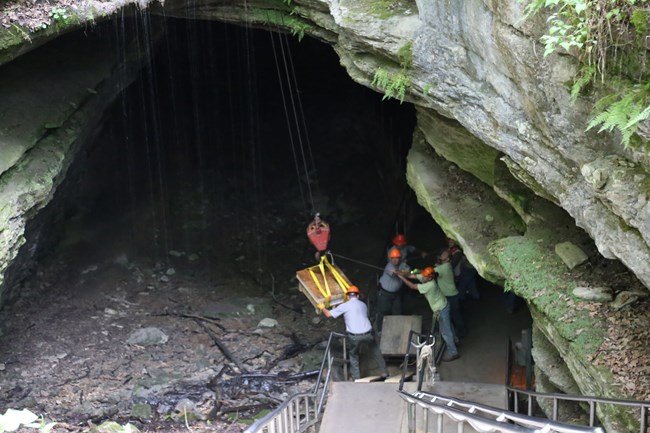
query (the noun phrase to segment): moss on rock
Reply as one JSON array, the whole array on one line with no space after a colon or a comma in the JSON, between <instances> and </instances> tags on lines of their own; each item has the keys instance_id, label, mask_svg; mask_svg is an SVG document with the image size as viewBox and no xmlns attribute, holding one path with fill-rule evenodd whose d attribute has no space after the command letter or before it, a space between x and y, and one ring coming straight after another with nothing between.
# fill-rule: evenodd
<instances>
[{"instance_id":1,"label":"moss on rock","mask_svg":"<svg viewBox=\"0 0 650 433\"><path fill-rule=\"evenodd\" d=\"M520 218L505 201L498 197L492 189L469 174L464 172L435 153L421 131L416 131L407 164L407 177L409 184L416 194L419 202L432 216L445 233L453 237L459 242L468 258L482 276L492 282L502 285L505 277L498 263L488 251L488 244L495 239L520 234L523 224Z\"/></svg>"},{"instance_id":2,"label":"moss on rock","mask_svg":"<svg viewBox=\"0 0 650 433\"><path fill-rule=\"evenodd\" d=\"M470 173L488 185L493 186L495 179L495 166L499 153L496 149L490 147L464 129L458 122L444 118L427 109L417 108L418 126L423 132L427 140L439 155L459 166L463 170Z\"/></svg>"},{"instance_id":3,"label":"moss on rock","mask_svg":"<svg viewBox=\"0 0 650 433\"><path fill-rule=\"evenodd\" d=\"M563 263L555 253L549 243L554 244L552 237L546 238L539 230L534 236L515 236L497 240L490 245L490 251L498 260L507 277L506 288L512 290L532 304L554 325L562 337L571 343L573 350L582 357L588 357L594 354L604 338L604 326L598 321L592 320L589 309L580 307L583 303L575 300L572 293L577 283L570 278Z\"/></svg>"}]
</instances>

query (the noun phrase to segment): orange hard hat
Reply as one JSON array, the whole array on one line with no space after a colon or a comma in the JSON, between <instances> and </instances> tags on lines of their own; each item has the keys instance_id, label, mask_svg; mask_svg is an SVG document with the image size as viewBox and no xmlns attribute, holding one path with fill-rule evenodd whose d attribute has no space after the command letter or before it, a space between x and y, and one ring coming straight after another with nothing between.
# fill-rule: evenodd
<instances>
[{"instance_id":1,"label":"orange hard hat","mask_svg":"<svg viewBox=\"0 0 650 433\"><path fill-rule=\"evenodd\" d=\"M408 243L407 242L405 235L401 234L398 234L394 236L393 240L392 240L394 245L400 246L404 246Z\"/></svg>"},{"instance_id":2,"label":"orange hard hat","mask_svg":"<svg viewBox=\"0 0 650 433\"><path fill-rule=\"evenodd\" d=\"M359 290L357 286L353 285L352 285L347 289L347 293L359 293Z\"/></svg>"},{"instance_id":3,"label":"orange hard hat","mask_svg":"<svg viewBox=\"0 0 650 433\"><path fill-rule=\"evenodd\" d=\"M392 248L389 253L389 258L401 258L401 254L400 250L396 248Z\"/></svg>"},{"instance_id":4,"label":"orange hard hat","mask_svg":"<svg viewBox=\"0 0 650 433\"><path fill-rule=\"evenodd\" d=\"M427 267L422 270L421 274L423 277L427 277L431 276L435 273L435 269L432 267Z\"/></svg>"}]
</instances>

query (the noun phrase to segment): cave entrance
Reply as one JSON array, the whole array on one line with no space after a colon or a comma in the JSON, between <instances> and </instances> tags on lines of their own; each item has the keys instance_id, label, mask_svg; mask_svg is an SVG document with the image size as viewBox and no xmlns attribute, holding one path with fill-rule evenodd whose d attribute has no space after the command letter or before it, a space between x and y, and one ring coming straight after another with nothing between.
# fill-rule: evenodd
<instances>
[{"instance_id":1,"label":"cave entrance","mask_svg":"<svg viewBox=\"0 0 650 433\"><path fill-rule=\"evenodd\" d=\"M81 182L78 219L114 228L103 231L102 254L133 256L150 260L150 266L159 272L191 273L209 288L228 289L234 280L242 293L267 293L271 287L281 293L295 289L294 272L312 263L312 249L306 241L304 231L313 211L320 211L332 226L331 250L355 261L337 260L350 279L368 294L372 312L380 267L384 267L385 246L396 232L405 232L413 244L431 255L411 264L416 268L434 264L435 254L445 247L445 235L418 202L405 181L405 162L415 124L414 107L391 100L382 100L382 95L352 82L330 46L310 38L299 40L265 31L214 22L170 19L150 65L114 106L88 160L83 162L85 175ZM497 352L496 359L503 359L502 345L491 342L530 324L525 305L502 294L502 289L478 278L483 299L466 301L465 312L469 328L489 328L490 338L471 336L462 351ZM404 304L409 314L423 314L425 328L430 326L428 307L419 294L407 292ZM503 366L495 364L488 377L498 382ZM178 255L195 258L199 266L178 259ZM453 366L446 374L455 378ZM83 252L83 261L93 256Z\"/></svg>"},{"instance_id":2,"label":"cave entrance","mask_svg":"<svg viewBox=\"0 0 650 433\"><path fill-rule=\"evenodd\" d=\"M417 202L405 182L405 161L416 120L412 105L382 100L382 95L358 85L346 75L331 47L311 39L280 38L277 34L211 22L168 19L165 36L154 50L143 36L143 21L127 21L114 27L132 26L142 38L142 52L153 51L153 60L108 111L97 134L81 151L54 198L66 219L59 245L38 265L38 271L24 284L23 295L11 309L29 323L8 322L4 334L12 336L12 343L1 346L21 367L9 366L0 386L10 390L6 407L26 407L63 416L73 408L81 419L103 419L117 412L133 415L135 404L148 404L163 417L166 405L175 405L191 383L197 399L234 401L219 367L229 362L197 324L180 315L217 316L223 329L219 336L236 358L258 372L273 364L289 345L315 343L331 330L342 330L341 321L320 321L296 289L295 271L313 262L313 252L304 235L311 211L320 211L333 227L331 248L339 254L381 268L385 263L386 245L397 230L405 232L413 244L432 253L444 246L444 234ZM495 287L485 287L486 296L471 307L470 327L477 330L461 349L462 359L449 365L449 380L471 380L466 371L478 371L472 349L486 366L486 349L481 345L484 328L502 341L511 328ZM340 261L347 276L371 296L376 290L377 269L351 261ZM126 345L139 327L156 327L168 336L166 346ZM287 359L282 367L289 371L320 364L321 349L313 358ZM287 71L296 75L293 90L301 103L288 103ZM97 29L105 38L118 36L115 49L121 50L119 36L110 23ZM259 321L272 316L280 323L271 331L257 325ZM282 43L292 64L285 70L279 51ZM421 298L416 304L423 315L429 315L427 304ZM31 389L40 389L39 401L29 401ZM504 350L490 346L502 362ZM171 389L181 376L185 388ZM205 383L206 374L221 381Z\"/></svg>"}]
</instances>

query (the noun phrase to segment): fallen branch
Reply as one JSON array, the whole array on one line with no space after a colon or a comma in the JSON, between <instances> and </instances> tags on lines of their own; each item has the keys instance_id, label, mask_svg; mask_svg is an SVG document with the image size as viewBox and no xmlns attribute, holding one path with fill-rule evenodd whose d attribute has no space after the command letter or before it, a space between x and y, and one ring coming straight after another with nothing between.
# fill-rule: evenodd
<instances>
[{"instance_id":1,"label":"fallen branch","mask_svg":"<svg viewBox=\"0 0 650 433\"><path fill-rule=\"evenodd\" d=\"M199 320L195 319L196 323L203 329L205 330L207 334L211 337L216 346L220 349L224 356L236 365L239 370L244 373L249 373L238 360L234 356L220 340L215 333Z\"/></svg>"},{"instance_id":2,"label":"fallen branch","mask_svg":"<svg viewBox=\"0 0 650 433\"><path fill-rule=\"evenodd\" d=\"M247 379L258 378L268 380L274 380L287 382L292 381L300 381L313 376L317 376L320 370L313 370L311 371L304 372L293 374L289 374L285 372L281 372L277 374L259 373L250 373L242 374L235 377L237 378Z\"/></svg>"},{"instance_id":3,"label":"fallen branch","mask_svg":"<svg viewBox=\"0 0 650 433\"><path fill-rule=\"evenodd\" d=\"M300 314L304 314L304 312L302 308L298 307L293 307L286 304L285 304L277 299L275 295L275 279L273 274L272 273L270 274L272 282L271 292L273 301L283 307L298 313Z\"/></svg>"},{"instance_id":4,"label":"fallen branch","mask_svg":"<svg viewBox=\"0 0 650 433\"><path fill-rule=\"evenodd\" d=\"M266 372L270 371L276 365L281 361L295 357L299 354L311 349L315 346L320 343L320 340L312 343L303 343L299 341L298 337L293 333L291 337L294 342L283 349L283 353L275 359L267 363L263 371Z\"/></svg>"},{"instance_id":5,"label":"fallen branch","mask_svg":"<svg viewBox=\"0 0 650 433\"><path fill-rule=\"evenodd\" d=\"M172 316L186 318L203 321L212 324L216 326L223 331L227 330L219 322L218 324L219 319L214 319L199 315L187 313L176 313L164 312L166 313L152 314L150 315L155 317L166 316Z\"/></svg>"},{"instance_id":6,"label":"fallen branch","mask_svg":"<svg viewBox=\"0 0 650 433\"><path fill-rule=\"evenodd\" d=\"M220 412L222 414L247 411L257 409L265 409L275 407L275 404L268 402L266 403L262 403L246 405L234 407L224 408L221 409Z\"/></svg>"}]
</instances>

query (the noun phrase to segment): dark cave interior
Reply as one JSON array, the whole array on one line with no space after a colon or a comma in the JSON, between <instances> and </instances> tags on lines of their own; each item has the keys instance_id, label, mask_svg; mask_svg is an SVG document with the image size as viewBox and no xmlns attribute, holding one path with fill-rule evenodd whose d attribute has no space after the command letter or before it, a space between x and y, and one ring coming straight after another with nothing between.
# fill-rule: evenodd
<instances>
[{"instance_id":1,"label":"dark cave interior","mask_svg":"<svg viewBox=\"0 0 650 433\"><path fill-rule=\"evenodd\" d=\"M254 241L245 247L247 256L256 258L255 268L268 265L268 254L278 254L299 265L310 257L303 251L281 251L287 244L282 236L304 237L304 229L313 211L320 211L337 231L360 224L371 227L380 244L389 239L397 224L401 230L424 216L405 183L405 159L415 122L413 106L392 100L382 101L382 95L354 83L339 64L334 51L327 45L306 37L300 42L291 36L206 21L189 22L171 19L166 24L166 36L159 41L154 59L114 105L103 122L103 129L75 165L77 190L66 211L71 220L122 220L133 231L132 236L163 261L169 250L193 248L199 242L204 253L212 249L211 244L223 244L222 237L233 230L249 231ZM356 257L343 237L335 235L330 245ZM240 212L238 228L217 222L234 211ZM436 227L418 243L440 242L444 235ZM372 256L360 259L374 263L380 259L383 246ZM146 214L144 225L134 219ZM234 258L243 254L235 247Z\"/></svg>"}]
</instances>

